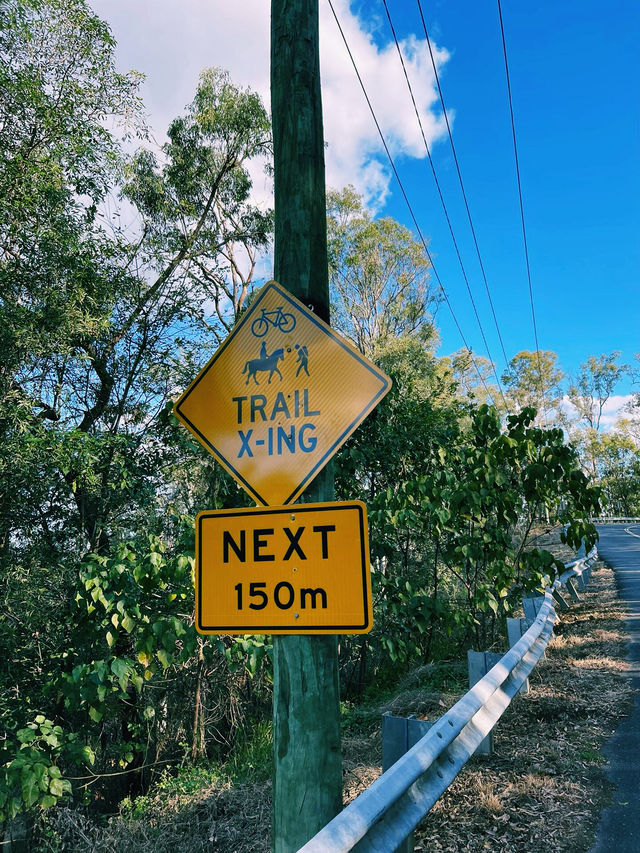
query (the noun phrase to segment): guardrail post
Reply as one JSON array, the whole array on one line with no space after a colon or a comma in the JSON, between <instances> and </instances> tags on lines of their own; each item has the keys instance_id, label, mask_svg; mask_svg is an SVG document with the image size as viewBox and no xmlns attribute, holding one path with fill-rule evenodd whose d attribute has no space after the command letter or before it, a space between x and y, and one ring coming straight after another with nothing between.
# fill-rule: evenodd
<instances>
[{"instance_id":1,"label":"guardrail post","mask_svg":"<svg viewBox=\"0 0 640 853\"><path fill-rule=\"evenodd\" d=\"M507 617L507 632L509 647L512 648L520 639L533 623L532 620L525 618L515 618ZM530 692L529 679L527 678L519 690L520 694L526 694Z\"/></svg>"},{"instance_id":2,"label":"guardrail post","mask_svg":"<svg viewBox=\"0 0 640 853\"><path fill-rule=\"evenodd\" d=\"M407 729L407 718L392 716L391 712L387 712L383 715L382 722L382 771L384 772L396 762L408 750Z\"/></svg>"},{"instance_id":3,"label":"guardrail post","mask_svg":"<svg viewBox=\"0 0 640 853\"><path fill-rule=\"evenodd\" d=\"M554 599L558 605L560 610L565 611L569 610L569 606L566 600L562 595L559 589L553 589L553 595Z\"/></svg>"},{"instance_id":4,"label":"guardrail post","mask_svg":"<svg viewBox=\"0 0 640 853\"><path fill-rule=\"evenodd\" d=\"M581 600L577 591L576 587L575 578L570 578L566 581L565 585L572 599L577 602L580 602Z\"/></svg>"},{"instance_id":5,"label":"guardrail post","mask_svg":"<svg viewBox=\"0 0 640 853\"><path fill-rule=\"evenodd\" d=\"M531 620L532 622L536 619L541 607L544 602L544 596L535 596L537 597L523 598L522 603L525 618Z\"/></svg>"},{"instance_id":6,"label":"guardrail post","mask_svg":"<svg viewBox=\"0 0 640 853\"><path fill-rule=\"evenodd\" d=\"M584 570L574 576L576 580L579 589L583 592L586 588L586 580L584 576Z\"/></svg>"},{"instance_id":7,"label":"guardrail post","mask_svg":"<svg viewBox=\"0 0 640 853\"><path fill-rule=\"evenodd\" d=\"M435 722L418 719L412 714L408 718L392 716L391 712L386 712L382 718L382 768L383 774L387 770L422 738ZM414 836L412 832L398 848L393 853L414 853Z\"/></svg>"},{"instance_id":8,"label":"guardrail post","mask_svg":"<svg viewBox=\"0 0 640 853\"><path fill-rule=\"evenodd\" d=\"M467 655L468 660L469 686L471 688L486 675L489 670L502 659L504 653L484 652L477 652L473 650L468 650ZM491 755L493 752L493 729L479 745L475 751L475 755Z\"/></svg>"}]
</instances>

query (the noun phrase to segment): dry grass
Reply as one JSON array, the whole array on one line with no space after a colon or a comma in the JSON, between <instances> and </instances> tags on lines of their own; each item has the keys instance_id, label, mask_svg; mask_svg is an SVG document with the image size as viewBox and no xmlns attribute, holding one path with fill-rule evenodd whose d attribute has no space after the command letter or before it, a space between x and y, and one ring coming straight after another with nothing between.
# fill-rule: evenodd
<instances>
[{"instance_id":1,"label":"dry grass","mask_svg":"<svg viewBox=\"0 0 640 853\"><path fill-rule=\"evenodd\" d=\"M626 677L624 615L616 594L613 573L599 561L580 603L573 603L569 612L563 614L544 660L539 663L530 679L531 693L516 698L495 729L495 754L487 758L473 758L418 829L416 850L443 851L491 851L495 853L524 853L539 847L549 851L581 853L592 846L600 812L611 796L601 747L611 735L631 702L631 688Z\"/></svg>"},{"instance_id":2,"label":"dry grass","mask_svg":"<svg viewBox=\"0 0 640 853\"><path fill-rule=\"evenodd\" d=\"M608 802L610 787L605 775L601 748L630 704L631 690L626 676L624 618L616 593L612 572L602 563L597 564L580 603L573 603L558 625L545 657L530 676L531 693L516 698L495 728L495 753L492 757L473 758L416 831L416 850L443 851L491 851L495 853L524 853L539 848L558 853L582 853L591 847L601 808ZM60 811L55 819L58 833L66 840L62 848L80 853L118 853L123 850L150 853L188 849L194 853L267 853L270 848L270 783L211 787L187 798L152 801L142 820L115 818L100 827L73 811ZM368 733L343 739L345 799L350 801L380 774L380 725L374 722ZM420 673L405 680L397 697L378 711L436 719L459 697L420 689Z\"/></svg>"},{"instance_id":3,"label":"dry grass","mask_svg":"<svg viewBox=\"0 0 640 853\"><path fill-rule=\"evenodd\" d=\"M106 826L84 817L81 813L67 809L59 810L50 821L63 845L50 848L57 851L61 849L81 853L173 853L184 850L217 853L264 853L270 852L271 788L270 783L204 788L198 795L166 801L159 797L150 805L143 818L112 818Z\"/></svg>"}]
</instances>

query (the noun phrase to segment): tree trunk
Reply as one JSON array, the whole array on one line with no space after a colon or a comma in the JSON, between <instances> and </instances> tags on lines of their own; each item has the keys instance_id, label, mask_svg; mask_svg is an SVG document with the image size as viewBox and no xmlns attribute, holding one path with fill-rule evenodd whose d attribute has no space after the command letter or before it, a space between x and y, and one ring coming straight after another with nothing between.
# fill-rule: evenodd
<instances>
[{"instance_id":1,"label":"tree trunk","mask_svg":"<svg viewBox=\"0 0 640 853\"><path fill-rule=\"evenodd\" d=\"M204 756L205 737L204 736L204 719L202 711L202 686L204 667L204 658L202 646L202 641L198 639L198 661L196 673L196 682L194 704L194 716L191 755L192 762Z\"/></svg>"}]
</instances>

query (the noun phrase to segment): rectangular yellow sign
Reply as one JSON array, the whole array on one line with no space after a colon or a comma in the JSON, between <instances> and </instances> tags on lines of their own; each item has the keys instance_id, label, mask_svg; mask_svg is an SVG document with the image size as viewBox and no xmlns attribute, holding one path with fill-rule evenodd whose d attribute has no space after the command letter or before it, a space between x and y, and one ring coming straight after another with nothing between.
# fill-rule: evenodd
<instances>
[{"instance_id":1,"label":"rectangular yellow sign","mask_svg":"<svg viewBox=\"0 0 640 853\"><path fill-rule=\"evenodd\" d=\"M331 502L262 508L207 511L199 513L196 519L196 629L202 634L292 633L305 634L366 633L372 629L372 605L366 508L362 502Z\"/></svg>"}]
</instances>

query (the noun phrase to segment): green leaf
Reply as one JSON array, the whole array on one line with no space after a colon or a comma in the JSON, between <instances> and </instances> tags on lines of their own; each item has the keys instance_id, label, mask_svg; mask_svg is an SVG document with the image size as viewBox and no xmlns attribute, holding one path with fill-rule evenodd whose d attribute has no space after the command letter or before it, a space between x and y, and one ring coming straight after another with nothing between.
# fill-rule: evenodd
<instances>
[{"instance_id":1,"label":"green leaf","mask_svg":"<svg viewBox=\"0 0 640 853\"><path fill-rule=\"evenodd\" d=\"M51 779L49 788L51 795L55 797L59 797L63 796L65 790L63 780L59 779Z\"/></svg>"},{"instance_id":2,"label":"green leaf","mask_svg":"<svg viewBox=\"0 0 640 853\"><path fill-rule=\"evenodd\" d=\"M95 753L89 745L85 745L81 750L81 754L84 760L88 763L93 766L95 762Z\"/></svg>"},{"instance_id":3,"label":"green leaf","mask_svg":"<svg viewBox=\"0 0 640 853\"><path fill-rule=\"evenodd\" d=\"M49 776L48 769L43 763L36 763L33 767L33 773L37 780L39 787L42 792L47 792Z\"/></svg>"},{"instance_id":4,"label":"green leaf","mask_svg":"<svg viewBox=\"0 0 640 853\"><path fill-rule=\"evenodd\" d=\"M22 798L16 797L12 797L8 803L7 812L10 819L15 818L23 809L23 802Z\"/></svg>"},{"instance_id":5,"label":"green leaf","mask_svg":"<svg viewBox=\"0 0 640 853\"><path fill-rule=\"evenodd\" d=\"M25 728L18 730L17 735L19 741L23 744L28 744L32 742L37 736L36 731L31 728Z\"/></svg>"},{"instance_id":6,"label":"green leaf","mask_svg":"<svg viewBox=\"0 0 640 853\"><path fill-rule=\"evenodd\" d=\"M111 663L111 670L116 677L120 679L128 674L128 663L123 659L115 658Z\"/></svg>"},{"instance_id":7,"label":"green leaf","mask_svg":"<svg viewBox=\"0 0 640 853\"><path fill-rule=\"evenodd\" d=\"M37 802L40 796L40 790L36 776L29 767L28 773L23 772L22 785L22 798L27 809Z\"/></svg>"}]
</instances>

